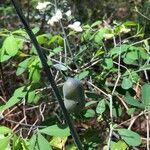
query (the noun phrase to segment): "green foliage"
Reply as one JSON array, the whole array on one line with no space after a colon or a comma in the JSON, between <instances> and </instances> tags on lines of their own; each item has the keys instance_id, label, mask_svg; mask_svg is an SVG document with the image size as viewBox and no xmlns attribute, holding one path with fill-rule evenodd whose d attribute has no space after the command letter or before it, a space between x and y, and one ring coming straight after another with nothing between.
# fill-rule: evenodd
<instances>
[{"instance_id":1,"label":"green foliage","mask_svg":"<svg viewBox=\"0 0 150 150\"><path fill-rule=\"evenodd\" d=\"M0 106L0 111L3 111L13 106L23 99L25 96L27 92L25 88L25 86L21 87L17 89L16 89L12 97L9 99L5 105Z\"/></svg>"},{"instance_id":2,"label":"green foliage","mask_svg":"<svg viewBox=\"0 0 150 150\"><path fill-rule=\"evenodd\" d=\"M89 109L85 112L84 116L87 118L91 118L95 116L95 111L91 109Z\"/></svg>"},{"instance_id":3,"label":"green foliage","mask_svg":"<svg viewBox=\"0 0 150 150\"><path fill-rule=\"evenodd\" d=\"M105 100L101 100L101 102L100 100L96 108L96 112L99 114L101 114L105 112L106 108Z\"/></svg>"},{"instance_id":4,"label":"green foliage","mask_svg":"<svg viewBox=\"0 0 150 150\"><path fill-rule=\"evenodd\" d=\"M150 89L150 84L144 84L142 87L142 102L143 102L145 106L150 106L150 91L149 93Z\"/></svg>"},{"instance_id":5,"label":"green foliage","mask_svg":"<svg viewBox=\"0 0 150 150\"><path fill-rule=\"evenodd\" d=\"M37 141L39 150L43 150L41 149L48 150L52 150L52 148L51 148L49 143L39 132L37 136Z\"/></svg>"},{"instance_id":6,"label":"green foliage","mask_svg":"<svg viewBox=\"0 0 150 150\"><path fill-rule=\"evenodd\" d=\"M0 126L0 134L7 134L12 132L12 130L4 126Z\"/></svg>"},{"instance_id":7,"label":"green foliage","mask_svg":"<svg viewBox=\"0 0 150 150\"><path fill-rule=\"evenodd\" d=\"M117 141L119 142L112 142L111 145L111 150L127 150L128 148L127 144L125 142L121 140Z\"/></svg>"},{"instance_id":8,"label":"green foliage","mask_svg":"<svg viewBox=\"0 0 150 150\"><path fill-rule=\"evenodd\" d=\"M140 135L130 130L124 129L119 129L117 130L122 139L130 146L137 146L141 144L141 139Z\"/></svg>"},{"instance_id":9,"label":"green foliage","mask_svg":"<svg viewBox=\"0 0 150 150\"><path fill-rule=\"evenodd\" d=\"M70 135L70 132L68 126L67 128L63 127L62 128L57 126L58 125L52 125L54 126L50 126L46 128L39 130L40 133L43 133L51 136L62 137L66 137Z\"/></svg>"},{"instance_id":10,"label":"green foliage","mask_svg":"<svg viewBox=\"0 0 150 150\"><path fill-rule=\"evenodd\" d=\"M125 78L124 76L121 86L123 89L128 89L132 87L132 82L129 78Z\"/></svg>"},{"instance_id":11,"label":"green foliage","mask_svg":"<svg viewBox=\"0 0 150 150\"><path fill-rule=\"evenodd\" d=\"M128 125L124 123L133 117L137 117L143 110L146 116L150 106L150 95L149 72L150 68L149 59L149 39L147 31L147 20L142 27L141 22L125 20L121 21L116 19L118 14L120 1L115 1L112 6L110 2L98 2L102 4L98 6L95 1L83 1L79 6L79 1L70 1L71 6L79 11L72 12L72 15L69 19L64 13L69 9L68 2L64 0L59 2L57 7L63 12L63 18L53 26L49 27L46 21L52 17L55 11L55 7L51 3L45 11L41 12L35 9L38 0L32 0L30 6L33 11L26 15L31 23L32 29L41 48L45 55L45 58L58 85L61 97L63 96L62 85L65 81L62 77L62 73L67 77L73 77L81 81L85 90L86 104L81 112L79 105L75 102L78 114L71 114L75 125L79 130L79 135L86 150L91 150L100 148L104 150L104 145L109 144L111 150L125 150L134 147L140 148L146 145L141 141L140 130L136 125L142 123L135 120L134 132L121 127ZM3 100L0 105L0 119L3 119L0 128L0 149L27 150L39 150L64 149L73 150L77 149L70 136L70 131L68 126L59 126L60 122L65 122L60 109L57 103L45 76L42 66L36 51L25 30L21 29L13 29L14 25L5 26L11 22L9 19L4 19L4 29L0 28L0 101ZM81 24L82 32L73 31L67 26L78 19L73 17L75 13L78 18L78 12L87 22L80 18ZM15 16L12 8L10 6L0 8L4 18L7 16L15 17L14 24L17 24L16 28L20 27L19 26ZM114 130L116 136L112 136L108 144L110 129L115 123ZM13 130L5 126L5 122L12 127L16 127L13 118L18 123L18 127ZM22 116L26 115L26 120L21 124L20 116ZM117 15L112 19L107 17L108 14ZM27 6L27 2L22 2L22 6ZM80 93L76 101L80 101ZM111 11L115 8L116 10L115 14ZM100 13L105 14L105 17L101 16ZM133 6L128 10L131 12ZM100 20L99 18L105 18L105 20ZM146 120L143 116L143 123ZM104 6L100 9L97 9L101 6ZM85 12L89 13L84 16ZM10 118L13 122L9 122ZM68 92L72 89L67 89ZM90 2L90 5L86 5ZM26 9L23 11L26 13ZM9 80L14 79L14 81Z\"/></svg>"},{"instance_id":12,"label":"green foliage","mask_svg":"<svg viewBox=\"0 0 150 150\"><path fill-rule=\"evenodd\" d=\"M4 149L3 150L8 148L8 144L10 139L9 137L3 137L3 139L0 139L0 149Z\"/></svg>"}]
</instances>

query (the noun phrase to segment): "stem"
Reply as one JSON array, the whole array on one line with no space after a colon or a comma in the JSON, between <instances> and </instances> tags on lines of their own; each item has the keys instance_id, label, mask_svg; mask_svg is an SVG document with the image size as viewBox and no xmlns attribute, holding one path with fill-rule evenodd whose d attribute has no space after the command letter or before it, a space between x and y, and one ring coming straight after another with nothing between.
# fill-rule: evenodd
<instances>
[{"instance_id":1,"label":"stem","mask_svg":"<svg viewBox=\"0 0 150 150\"><path fill-rule=\"evenodd\" d=\"M149 114L146 114L145 117L146 117L147 131L147 150L150 150L150 145L149 138L150 140L150 135L149 122Z\"/></svg>"},{"instance_id":2,"label":"stem","mask_svg":"<svg viewBox=\"0 0 150 150\"><path fill-rule=\"evenodd\" d=\"M113 132L113 127L114 126L110 125L110 130L109 137L107 145L107 150L110 150L111 142L111 140Z\"/></svg>"},{"instance_id":3,"label":"stem","mask_svg":"<svg viewBox=\"0 0 150 150\"><path fill-rule=\"evenodd\" d=\"M1 62L0 63L0 77L2 84L0 85L0 89L5 100L7 98L6 93L5 81L4 77L3 68Z\"/></svg>"},{"instance_id":4,"label":"stem","mask_svg":"<svg viewBox=\"0 0 150 150\"><path fill-rule=\"evenodd\" d=\"M74 127L72 120L69 114L66 109L60 94L53 77L49 67L47 63L46 59L37 41L35 36L32 31L25 18L25 17L19 7L19 5L16 0L11 0L12 4L13 4L16 11L19 17L25 28L25 29L29 36L38 54L40 59L43 66L44 71L45 71L52 88L58 101L63 113L63 114L70 129L72 137L73 137L76 144L79 150L83 150L82 144L77 133L75 128Z\"/></svg>"}]
</instances>

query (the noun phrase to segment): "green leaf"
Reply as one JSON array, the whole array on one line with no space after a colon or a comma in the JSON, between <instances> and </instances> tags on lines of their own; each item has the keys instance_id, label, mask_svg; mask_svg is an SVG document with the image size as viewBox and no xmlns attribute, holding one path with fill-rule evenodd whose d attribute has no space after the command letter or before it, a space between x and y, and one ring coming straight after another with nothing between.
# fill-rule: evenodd
<instances>
[{"instance_id":1,"label":"green leaf","mask_svg":"<svg viewBox=\"0 0 150 150\"><path fill-rule=\"evenodd\" d=\"M77 75L75 77L76 79L81 80L88 76L89 75L89 71L84 71L82 72L81 72Z\"/></svg>"},{"instance_id":2,"label":"green leaf","mask_svg":"<svg viewBox=\"0 0 150 150\"><path fill-rule=\"evenodd\" d=\"M107 28L103 28L101 29L96 33L95 38L95 42L99 44L102 44L102 41L104 37L102 36L105 34L110 32L111 31Z\"/></svg>"},{"instance_id":3,"label":"green leaf","mask_svg":"<svg viewBox=\"0 0 150 150\"><path fill-rule=\"evenodd\" d=\"M63 39L60 35L56 35L52 37L48 43L48 45L50 45L56 43L58 43L61 47L63 44Z\"/></svg>"},{"instance_id":4,"label":"green leaf","mask_svg":"<svg viewBox=\"0 0 150 150\"><path fill-rule=\"evenodd\" d=\"M111 69L113 66L113 62L112 58L105 58L104 60L104 64L103 65L105 69Z\"/></svg>"},{"instance_id":5,"label":"green leaf","mask_svg":"<svg viewBox=\"0 0 150 150\"><path fill-rule=\"evenodd\" d=\"M116 55L117 53L117 55L121 53L125 52L129 49L130 45L124 44L123 44L119 47L115 47L113 48L108 52L112 55Z\"/></svg>"},{"instance_id":6,"label":"green leaf","mask_svg":"<svg viewBox=\"0 0 150 150\"><path fill-rule=\"evenodd\" d=\"M28 99L27 97L28 103L32 103L34 100L36 96L36 94L35 90L33 91L29 91L28 94Z\"/></svg>"},{"instance_id":7,"label":"green leaf","mask_svg":"<svg viewBox=\"0 0 150 150\"><path fill-rule=\"evenodd\" d=\"M144 101L142 101L146 107L147 106L150 105L150 84L144 84L142 87L142 100Z\"/></svg>"},{"instance_id":8,"label":"green leaf","mask_svg":"<svg viewBox=\"0 0 150 150\"><path fill-rule=\"evenodd\" d=\"M141 103L137 100L130 96L129 92L127 92L125 97L125 101L129 104L138 108L145 109L145 105Z\"/></svg>"},{"instance_id":9,"label":"green leaf","mask_svg":"<svg viewBox=\"0 0 150 150\"><path fill-rule=\"evenodd\" d=\"M36 37L39 44L47 44L49 39L53 36L50 34L41 34L43 35L39 35Z\"/></svg>"},{"instance_id":10,"label":"green leaf","mask_svg":"<svg viewBox=\"0 0 150 150\"><path fill-rule=\"evenodd\" d=\"M146 60L149 59L149 54L145 51L146 50L140 47L139 48L139 53L142 59Z\"/></svg>"},{"instance_id":11,"label":"green leaf","mask_svg":"<svg viewBox=\"0 0 150 150\"><path fill-rule=\"evenodd\" d=\"M28 66L28 62L29 62L31 58L28 58L26 59L20 63L19 62L18 67L16 73L17 76L21 75L27 68Z\"/></svg>"},{"instance_id":12,"label":"green leaf","mask_svg":"<svg viewBox=\"0 0 150 150\"><path fill-rule=\"evenodd\" d=\"M128 116L129 115L133 115L136 109L134 108L129 108L127 111Z\"/></svg>"},{"instance_id":13,"label":"green leaf","mask_svg":"<svg viewBox=\"0 0 150 150\"><path fill-rule=\"evenodd\" d=\"M3 47L2 48L6 50L4 51L6 51L8 55L13 56L15 56L18 52L19 49L17 41L13 35L9 35L11 36L8 36L5 40L3 44Z\"/></svg>"},{"instance_id":14,"label":"green leaf","mask_svg":"<svg viewBox=\"0 0 150 150\"><path fill-rule=\"evenodd\" d=\"M23 37L28 37L26 31L25 30L20 28L21 29L16 30L11 33L15 34L20 35Z\"/></svg>"},{"instance_id":15,"label":"green leaf","mask_svg":"<svg viewBox=\"0 0 150 150\"><path fill-rule=\"evenodd\" d=\"M6 150L8 146L10 138L9 137L5 137L2 139L0 139L0 150Z\"/></svg>"},{"instance_id":16,"label":"green leaf","mask_svg":"<svg viewBox=\"0 0 150 150\"><path fill-rule=\"evenodd\" d=\"M59 47L56 47L56 48L52 50L52 53L51 51L49 57L51 57L61 52L63 49L60 45Z\"/></svg>"},{"instance_id":17,"label":"green leaf","mask_svg":"<svg viewBox=\"0 0 150 150\"><path fill-rule=\"evenodd\" d=\"M91 37L91 29L87 29L84 33L83 31L82 38L81 36L82 41L88 41Z\"/></svg>"},{"instance_id":18,"label":"green leaf","mask_svg":"<svg viewBox=\"0 0 150 150\"><path fill-rule=\"evenodd\" d=\"M40 150L52 150L52 148L51 148L49 143L39 132L38 135L37 142L39 149Z\"/></svg>"},{"instance_id":19,"label":"green leaf","mask_svg":"<svg viewBox=\"0 0 150 150\"><path fill-rule=\"evenodd\" d=\"M128 89L132 87L132 81L128 78L123 78L123 80L121 86L122 88L127 90Z\"/></svg>"},{"instance_id":20,"label":"green leaf","mask_svg":"<svg viewBox=\"0 0 150 150\"><path fill-rule=\"evenodd\" d=\"M135 22L131 21L127 21L123 24L127 27L136 26L137 24Z\"/></svg>"},{"instance_id":21,"label":"green leaf","mask_svg":"<svg viewBox=\"0 0 150 150\"><path fill-rule=\"evenodd\" d=\"M126 55L126 58L129 59L133 60L134 61L139 59L139 55L138 51L130 51L132 52L128 52Z\"/></svg>"},{"instance_id":22,"label":"green leaf","mask_svg":"<svg viewBox=\"0 0 150 150\"><path fill-rule=\"evenodd\" d=\"M43 133L51 136L62 137L66 137L70 135L70 131L68 127L66 128L61 128L57 126L59 125L54 125L50 126L46 128L39 130L40 133Z\"/></svg>"},{"instance_id":23,"label":"green leaf","mask_svg":"<svg viewBox=\"0 0 150 150\"><path fill-rule=\"evenodd\" d=\"M78 150L75 144L68 144L66 150Z\"/></svg>"},{"instance_id":24,"label":"green leaf","mask_svg":"<svg viewBox=\"0 0 150 150\"><path fill-rule=\"evenodd\" d=\"M13 139L13 148L11 149L16 150L28 150L27 147L28 144L26 140L19 137L17 137L13 136L12 141Z\"/></svg>"},{"instance_id":25,"label":"green leaf","mask_svg":"<svg viewBox=\"0 0 150 150\"><path fill-rule=\"evenodd\" d=\"M29 79L35 83L39 82L41 77L40 72L40 68L31 68L30 71L29 75Z\"/></svg>"},{"instance_id":26,"label":"green leaf","mask_svg":"<svg viewBox=\"0 0 150 150\"><path fill-rule=\"evenodd\" d=\"M150 70L150 64L146 65L141 66L139 70Z\"/></svg>"},{"instance_id":27,"label":"green leaf","mask_svg":"<svg viewBox=\"0 0 150 150\"><path fill-rule=\"evenodd\" d=\"M38 27L34 27L32 30L33 33L35 34L39 32L40 28Z\"/></svg>"},{"instance_id":28,"label":"green leaf","mask_svg":"<svg viewBox=\"0 0 150 150\"><path fill-rule=\"evenodd\" d=\"M95 116L95 111L92 109L88 109L84 115L86 118L91 118Z\"/></svg>"},{"instance_id":29,"label":"green leaf","mask_svg":"<svg viewBox=\"0 0 150 150\"><path fill-rule=\"evenodd\" d=\"M23 99L21 98L24 98L27 92L25 89L25 86L21 87L15 90L15 91L13 95L7 102L5 105L0 106L0 111L3 111L13 106L21 100Z\"/></svg>"},{"instance_id":30,"label":"green leaf","mask_svg":"<svg viewBox=\"0 0 150 150\"><path fill-rule=\"evenodd\" d=\"M130 146L139 146L141 143L141 139L140 135L135 132L132 131L127 129L119 129L117 130L123 140Z\"/></svg>"},{"instance_id":31,"label":"green leaf","mask_svg":"<svg viewBox=\"0 0 150 150\"><path fill-rule=\"evenodd\" d=\"M96 26L101 24L103 22L101 21L98 21L94 22L91 26L92 28Z\"/></svg>"},{"instance_id":32,"label":"green leaf","mask_svg":"<svg viewBox=\"0 0 150 150\"><path fill-rule=\"evenodd\" d=\"M134 60L130 58L124 57L123 60L124 63L130 65L134 65L135 60L134 62Z\"/></svg>"},{"instance_id":33,"label":"green leaf","mask_svg":"<svg viewBox=\"0 0 150 150\"><path fill-rule=\"evenodd\" d=\"M105 100L104 99L100 101L99 102L96 108L96 112L100 114L102 114L105 110L106 109L105 104Z\"/></svg>"},{"instance_id":34,"label":"green leaf","mask_svg":"<svg viewBox=\"0 0 150 150\"><path fill-rule=\"evenodd\" d=\"M30 138L28 148L30 150L39 150L37 144L37 135L35 134Z\"/></svg>"},{"instance_id":35,"label":"green leaf","mask_svg":"<svg viewBox=\"0 0 150 150\"><path fill-rule=\"evenodd\" d=\"M50 140L50 145L55 148L60 149L60 150L64 148L62 147L64 147L67 140L67 137L53 137L51 141Z\"/></svg>"},{"instance_id":36,"label":"green leaf","mask_svg":"<svg viewBox=\"0 0 150 150\"><path fill-rule=\"evenodd\" d=\"M5 134L12 133L12 130L4 126L0 126L0 134Z\"/></svg>"},{"instance_id":37,"label":"green leaf","mask_svg":"<svg viewBox=\"0 0 150 150\"><path fill-rule=\"evenodd\" d=\"M120 140L121 141L116 142L118 143L114 142L111 142L111 150L127 150L128 147L126 143L125 142Z\"/></svg>"},{"instance_id":38,"label":"green leaf","mask_svg":"<svg viewBox=\"0 0 150 150\"><path fill-rule=\"evenodd\" d=\"M35 82L35 83L40 81L41 76L40 72L41 68L41 64L38 57L32 57L32 59L30 59L29 63L28 61L29 75L29 79L34 82Z\"/></svg>"},{"instance_id":39,"label":"green leaf","mask_svg":"<svg viewBox=\"0 0 150 150\"><path fill-rule=\"evenodd\" d=\"M11 56L6 53L5 50L6 49L1 48L0 51L0 62L3 62L11 58Z\"/></svg>"}]
</instances>

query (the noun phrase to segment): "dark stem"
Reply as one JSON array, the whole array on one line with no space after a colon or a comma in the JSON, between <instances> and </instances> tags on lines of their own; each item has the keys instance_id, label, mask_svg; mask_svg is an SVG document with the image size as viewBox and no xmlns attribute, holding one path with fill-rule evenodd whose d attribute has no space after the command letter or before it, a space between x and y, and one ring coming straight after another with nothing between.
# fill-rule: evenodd
<instances>
[{"instance_id":1,"label":"dark stem","mask_svg":"<svg viewBox=\"0 0 150 150\"><path fill-rule=\"evenodd\" d=\"M0 87L2 89L0 89L5 100L7 98L6 94L5 81L3 72L3 68L1 62L0 63L0 78L2 83Z\"/></svg>"},{"instance_id":2,"label":"dark stem","mask_svg":"<svg viewBox=\"0 0 150 150\"><path fill-rule=\"evenodd\" d=\"M35 47L40 59L43 66L44 70L46 73L49 81L54 92L57 99L62 110L63 114L70 129L72 137L73 137L76 144L79 150L83 150L82 144L77 133L72 121L72 120L64 105L63 101L60 95L57 87L51 72L46 60L46 59L37 41L35 36L32 31L25 18L25 17L20 9L19 5L16 0L11 0L12 4L13 4L16 11L19 17L25 28L25 29L29 36L34 46Z\"/></svg>"}]
</instances>

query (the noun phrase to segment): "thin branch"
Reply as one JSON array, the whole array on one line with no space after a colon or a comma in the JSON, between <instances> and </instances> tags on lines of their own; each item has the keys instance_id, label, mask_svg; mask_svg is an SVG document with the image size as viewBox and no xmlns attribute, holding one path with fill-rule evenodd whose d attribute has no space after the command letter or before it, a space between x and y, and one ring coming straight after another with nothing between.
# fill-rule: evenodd
<instances>
[{"instance_id":1,"label":"thin branch","mask_svg":"<svg viewBox=\"0 0 150 150\"><path fill-rule=\"evenodd\" d=\"M150 136L150 131L149 118L149 114L146 114L145 116L146 120L147 130L147 150L150 150L150 140L149 142Z\"/></svg>"},{"instance_id":2,"label":"thin branch","mask_svg":"<svg viewBox=\"0 0 150 150\"><path fill-rule=\"evenodd\" d=\"M140 12L137 8L136 6L135 10L136 12L146 19L150 21L150 18L149 18Z\"/></svg>"}]
</instances>

